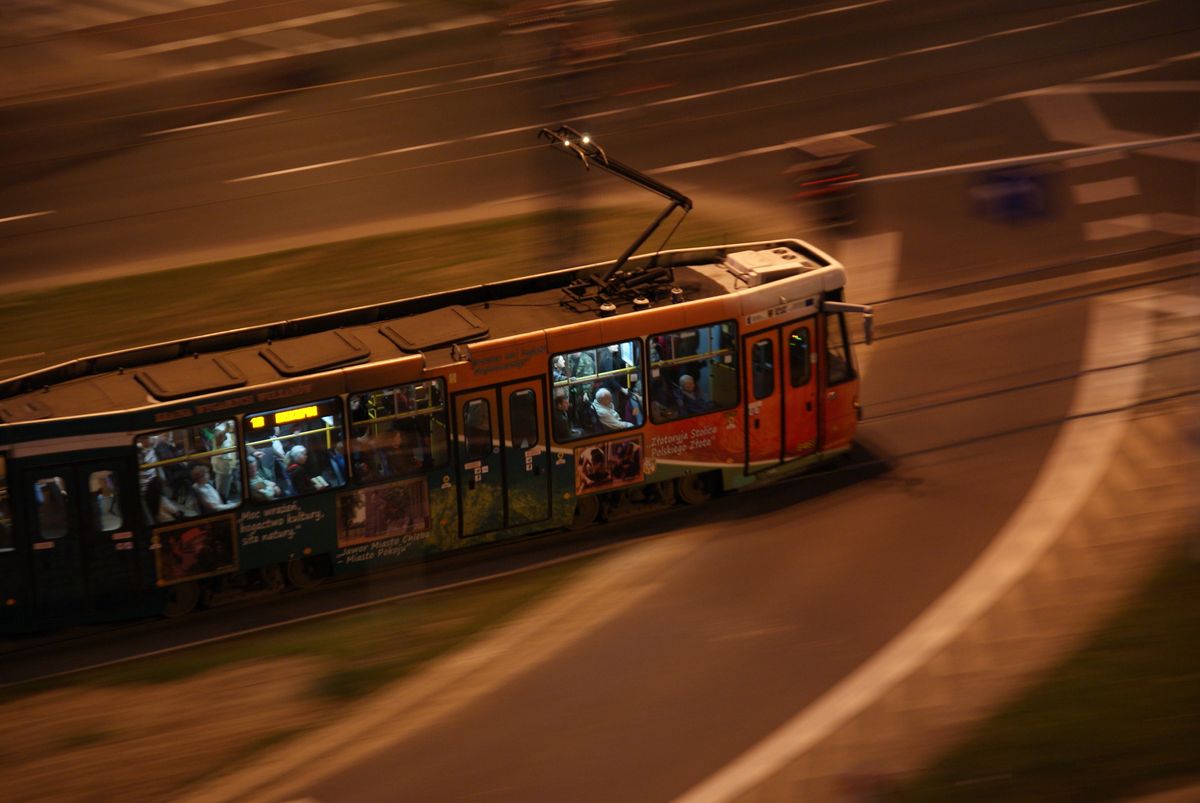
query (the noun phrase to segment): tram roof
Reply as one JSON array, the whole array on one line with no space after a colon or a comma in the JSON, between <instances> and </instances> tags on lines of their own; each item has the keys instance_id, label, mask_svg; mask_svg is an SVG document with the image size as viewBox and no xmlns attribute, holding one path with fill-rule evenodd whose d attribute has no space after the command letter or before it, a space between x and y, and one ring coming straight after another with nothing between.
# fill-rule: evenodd
<instances>
[{"instance_id":1,"label":"tram roof","mask_svg":"<svg viewBox=\"0 0 1200 803\"><path fill-rule=\"evenodd\" d=\"M426 368L458 360L454 347L554 329L597 319L596 311L567 303L566 287L579 278L603 272L612 261L312 316L203 335L83 358L0 381L0 425L25 423L163 407L177 402L219 398L230 393L283 385L302 377L321 377L366 364L416 359ZM683 289L684 305L722 296L760 297L763 308L843 287L844 270L825 253L797 239L665 251L631 258L626 269L671 268L671 286ZM630 303L618 303L616 318L635 311Z\"/></svg>"}]
</instances>

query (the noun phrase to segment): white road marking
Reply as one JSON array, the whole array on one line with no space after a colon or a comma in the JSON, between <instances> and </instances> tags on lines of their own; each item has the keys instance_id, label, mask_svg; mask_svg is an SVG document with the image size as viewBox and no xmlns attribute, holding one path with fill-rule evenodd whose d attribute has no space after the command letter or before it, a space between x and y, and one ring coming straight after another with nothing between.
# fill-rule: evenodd
<instances>
[{"instance_id":1,"label":"white road marking","mask_svg":"<svg viewBox=\"0 0 1200 803\"><path fill-rule=\"evenodd\" d=\"M757 785L776 774L840 728L927 662L969 626L1030 570L1076 514L1100 480L1117 450L1131 414L1127 412L1089 415L1128 406L1138 398L1146 374L1142 361L1151 347L1153 330L1149 314L1136 307L1103 300L1092 303L1082 370L1069 415L1027 496L977 561L913 623L854 672L751 749L676 799L676 803L719 803L749 796ZM1114 343L1110 334L1115 330L1127 334ZM1123 368L1100 370L1116 364Z\"/></svg>"},{"instance_id":2,"label":"white road marking","mask_svg":"<svg viewBox=\"0 0 1200 803\"><path fill-rule=\"evenodd\" d=\"M832 132L773 145L750 149L713 157L663 166L645 171L650 174L656 175L692 169L733 160L766 154L803 146L805 144L839 136L855 136L888 128L894 124L884 123L841 131Z\"/></svg>"},{"instance_id":3,"label":"white road marking","mask_svg":"<svg viewBox=\"0 0 1200 803\"><path fill-rule=\"evenodd\" d=\"M644 104L581 116L578 120L592 120L639 110L672 105L790 82L816 75L882 62L912 54L907 51L888 56L829 66L792 74L754 81L707 91L653 101ZM513 132L523 132L536 128L555 124L550 122L479 134L456 140L447 140L374 153L287 168L228 179L225 183L237 183L328 168L398 154L498 136ZM742 155L754 155L790 147L784 144L753 150ZM1054 22L1057 26L1089 14L1070 15ZM1152 3L1159 0L1142 0L1142 2L1120 6L1116 10ZM1007 35L1005 30L970 41L980 41L992 36ZM688 168L677 166L667 166L658 170L664 172ZM885 123L862 130L876 130L893 124ZM701 160L688 166L715 163L711 161ZM735 156L713 158L720 161L741 157Z\"/></svg>"},{"instance_id":4,"label":"white road marking","mask_svg":"<svg viewBox=\"0 0 1200 803\"><path fill-rule=\"evenodd\" d=\"M39 352L37 353L32 353L8 357L4 358L0 358L0 363L4 363L45 356L46 352Z\"/></svg>"},{"instance_id":5,"label":"white road marking","mask_svg":"<svg viewBox=\"0 0 1200 803\"><path fill-rule=\"evenodd\" d=\"M1155 152L1173 144L1185 144L1191 140L1200 139L1200 131L1190 134L1141 140L1112 142L1099 145L967 163L864 177L854 182L858 184L870 184L917 178L981 172L988 170L1029 165L1100 154L1138 150Z\"/></svg>"},{"instance_id":6,"label":"white road marking","mask_svg":"<svg viewBox=\"0 0 1200 803\"><path fill-rule=\"evenodd\" d=\"M493 24L497 21L494 16L476 14L436 23L425 24L357 36L338 38L330 38L319 46L315 44L308 48L308 53L327 52L372 44L391 42L475 26ZM165 71L163 77L177 77L290 58L295 54L285 50L273 49L258 53L194 63Z\"/></svg>"},{"instance_id":7,"label":"white road marking","mask_svg":"<svg viewBox=\"0 0 1200 803\"><path fill-rule=\"evenodd\" d=\"M1086 204L1095 203L1133 196L1140 193L1140 188L1136 179L1130 175L1116 178L1093 182L1071 185L1071 192L1076 204Z\"/></svg>"},{"instance_id":8,"label":"white road marking","mask_svg":"<svg viewBox=\"0 0 1200 803\"><path fill-rule=\"evenodd\" d=\"M0 218L0 223L4 223L33 218L54 214L56 210L46 210L48 211L43 211L21 214Z\"/></svg>"},{"instance_id":9,"label":"white road marking","mask_svg":"<svg viewBox=\"0 0 1200 803\"><path fill-rule=\"evenodd\" d=\"M1078 83L1053 86L1028 91L1022 96L1047 95L1059 95L1085 93L1089 94L1108 93L1161 93L1184 92L1191 93L1200 92L1200 81L1146 81L1140 82ZM1092 76L1088 80L1094 80L1102 76ZM1149 69L1157 65L1149 65L1143 69ZM1130 69L1120 72L1129 73Z\"/></svg>"},{"instance_id":10,"label":"white road marking","mask_svg":"<svg viewBox=\"0 0 1200 803\"><path fill-rule=\"evenodd\" d=\"M283 111L271 111L212 121L151 132L146 133L142 136L157 136L204 128L224 125L281 114Z\"/></svg>"},{"instance_id":11,"label":"white road marking","mask_svg":"<svg viewBox=\"0 0 1200 803\"><path fill-rule=\"evenodd\" d=\"M807 13L731 28L669 40L641 45L629 48L631 52L645 51L695 42L717 37L774 27L816 17L831 15L890 2L892 0L870 0L865 2Z\"/></svg>"},{"instance_id":12,"label":"white road marking","mask_svg":"<svg viewBox=\"0 0 1200 803\"><path fill-rule=\"evenodd\" d=\"M429 89L438 89L449 86L464 84L521 74L537 72L534 67L522 67L445 81L426 84L364 95L359 99L373 99L401 95Z\"/></svg>"},{"instance_id":13,"label":"white road marking","mask_svg":"<svg viewBox=\"0 0 1200 803\"><path fill-rule=\"evenodd\" d=\"M127 59L175 51L249 37L292 28L297 28L399 8L402 4L388 0L359 6L336 10L228 31L169 42L107 54L106 58L119 59Z\"/></svg>"},{"instance_id":14,"label":"white road marking","mask_svg":"<svg viewBox=\"0 0 1200 803\"><path fill-rule=\"evenodd\" d=\"M1083 225L1085 239L1090 241L1110 239L1135 235L1152 231L1154 227L1151 216L1144 213L1137 214L1095 221L1085 221Z\"/></svg>"},{"instance_id":15,"label":"white road marking","mask_svg":"<svg viewBox=\"0 0 1200 803\"><path fill-rule=\"evenodd\" d=\"M1200 218L1183 214L1158 212L1151 215L1153 228L1158 231L1184 237L1193 237L1200 236Z\"/></svg>"},{"instance_id":16,"label":"white road marking","mask_svg":"<svg viewBox=\"0 0 1200 803\"><path fill-rule=\"evenodd\" d=\"M939 109L931 111L914 114L901 118L902 121L915 121L940 117L977 109L988 105L986 101L967 104Z\"/></svg>"}]
</instances>

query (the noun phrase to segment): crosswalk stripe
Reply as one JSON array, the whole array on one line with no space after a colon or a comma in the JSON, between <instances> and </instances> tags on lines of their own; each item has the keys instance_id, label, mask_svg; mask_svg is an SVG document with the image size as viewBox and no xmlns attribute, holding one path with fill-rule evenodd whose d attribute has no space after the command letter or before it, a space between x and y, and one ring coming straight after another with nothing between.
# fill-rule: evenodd
<instances>
[{"instance_id":1,"label":"crosswalk stripe","mask_svg":"<svg viewBox=\"0 0 1200 803\"><path fill-rule=\"evenodd\" d=\"M1116 178L1072 185L1071 191L1076 203L1083 204L1097 203L1137 195L1140 191L1138 183L1132 176L1124 176Z\"/></svg>"}]
</instances>

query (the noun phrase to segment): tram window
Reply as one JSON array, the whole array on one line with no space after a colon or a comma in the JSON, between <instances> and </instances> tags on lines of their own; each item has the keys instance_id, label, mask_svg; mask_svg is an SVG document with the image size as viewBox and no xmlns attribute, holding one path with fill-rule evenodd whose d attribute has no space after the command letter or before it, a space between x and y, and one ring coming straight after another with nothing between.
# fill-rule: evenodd
<instances>
[{"instance_id":1,"label":"tram window","mask_svg":"<svg viewBox=\"0 0 1200 803\"><path fill-rule=\"evenodd\" d=\"M773 342L769 340L761 340L754 344L752 351L752 381L753 393L756 400L766 398L774 392L775 386L775 372L773 352Z\"/></svg>"},{"instance_id":2,"label":"tram window","mask_svg":"<svg viewBox=\"0 0 1200 803\"><path fill-rule=\"evenodd\" d=\"M825 320L825 336L827 371L827 384L836 385L850 380L855 376L849 359L849 348L844 315L839 313L835 315L826 315Z\"/></svg>"},{"instance_id":3,"label":"tram window","mask_svg":"<svg viewBox=\"0 0 1200 803\"><path fill-rule=\"evenodd\" d=\"M351 426L350 462L353 474L358 482L369 482L390 477L411 475L445 465L448 459L446 413L442 381L437 379L353 395L349 399Z\"/></svg>"},{"instance_id":4,"label":"tram window","mask_svg":"<svg viewBox=\"0 0 1200 803\"><path fill-rule=\"evenodd\" d=\"M554 426L555 440L563 442L642 426L645 420L642 383L642 343L639 338L577 351L554 354L550 360L555 405Z\"/></svg>"},{"instance_id":5,"label":"tram window","mask_svg":"<svg viewBox=\"0 0 1200 803\"><path fill-rule=\"evenodd\" d=\"M538 427L535 391L528 389L514 391L509 397L509 417L511 430L512 446L521 449L528 449L538 445Z\"/></svg>"},{"instance_id":6,"label":"tram window","mask_svg":"<svg viewBox=\"0 0 1200 803\"><path fill-rule=\"evenodd\" d=\"M291 498L345 485L347 476L342 408L339 398L247 414L243 421L243 435L248 465L253 465L254 473L247 476L253 502L268 504L280 499Z\"/></svg>"},{"instance_id":7,"label":"tram window","mask_svg":"<svg viewBox=\"0 0 1200 803\"><path fill-rule=\"evenodd\" d=\"M109 469L90 473L88 482L93 520L93 525L96 532L112 532L121 528L123 522L115 473Z\"/></svg>"},{"instance_id":8,"label":"tram window","mask_svg":"<svg viewBox=\"0 0 1200 803\"><path fill-rule=\"evenodd\" d=\"M652 336L648 340L650 371L651 417L655 423L662 423L735 407L738 401L736 331L734 323L729 321Z\"/></svg>"},{"instance_id":9,"label":"tram window","mask_svg":"<svg viewBox=\"0 0 1200 803\"><path fill-rule=\"evenodd\" d=\"M466 456L468 460L477 459L484 457L491 453L493 445L490 405L486 399L475 399L467 402L463 409L464 431L466 446Z\"/></svg>"},{"instance_id":10,"label":"tram window","mask_svg":"<svg viewBox=\"0 0 1200 803\"><path fill-rule=\"evenodd\" d=\"M69 532L70 526L68 507L68 490L62 477L55 476L37 478L33 484L34 497L37 505L37 513L38 531L41 538L47 540L53 540L63 537Z\"/></svg>"},{"instance_id":11,"label":"tram window","mask_svg":"<svg viewBox=\"0 0 1200 803\"><path fill-rule=\"evenodd\" d=\"M795 330L790 334L788 342L790 383L792 387L800 387L808 384L811 377L810 342L807 328L800 328Z\"/></svg>"},{"instance_id":12,"label":"tram window","mask_svg":"<svg viewBox=\"0 0 1200 803\"><path fill-rule=\"evenodd\" d=\"M8 490L6 476L6 458L0 454L0 552L12 551L14 547L10 506L8 496Z\"/></svg>"},{"instance_id":13,"label":"tram window","mask_svg":"<svg viewBox=\"0 0 1200 803\"><path fill-rule=\"evenodd\" d=\"M233 418L194 426L140 435L135 441L139 464L139 491L144 515L151 523L163 523L235 509L241 502L241 468L236 424Z\"/></svg>"}]
</instances>

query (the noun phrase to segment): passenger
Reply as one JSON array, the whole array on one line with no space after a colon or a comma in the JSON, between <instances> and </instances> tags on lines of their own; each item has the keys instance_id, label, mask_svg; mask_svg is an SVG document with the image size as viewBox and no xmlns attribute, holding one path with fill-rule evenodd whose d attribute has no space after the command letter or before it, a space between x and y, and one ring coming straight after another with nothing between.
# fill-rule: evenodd
<instances>
[{"instance_id":1,"label":"passenger","mask_svg":"<svg viewBox=\"0 0 1200 803\"><path fill-rule=\"evenodd\" d=\"M264 470L255 455L247 455L248 482L251 498L259 503L272 501L282 496L282 489Z\"/></svg>"},{"instance_id":2,"label":"passenger","mask_svg":"<svg viewBox=\"0 0 1200 803\"><path fill-rule=\"evenodd\" d=\"M614 404L611 391L606 388L600 388L596 393L596 397L592 405L600 424L606 430L618 430L631 428L636 426L632 423L621 419L614 408Z\"/></svg>"},{"instance_id":3,"label":"passenger","mask_svg":"<svg viewBox=\"0 0 1200 803\"><path fill-rule=\"evenodd\" d=\"M594 376L596 372L596 365L594 357L590 351L584 351L571 355L571 375L576 378Z\"/></svg>"},{"instance_id":4,"label":"passenger","mask_svg":"<svg viewBox=\"0 0 1200 803\"><path fill-rule=\"evenodd\" d=\"M693 377L687 374L681 374L679 381L679 387L676 396L676 406L681 417L701 414L707 412L711 409L710 403L704 399Z\"/></svg>"},{"instance_id":5,"label":"passenger","mask_svg":"<svg viewBox=\"0 0 1200 803\"><path fill-rule=\"evenodd\" d=\"M562 442L577 438L582 431L572 426L570 414L570 402L568 394L565 388L555 389L555 409L553 415L553 428L556 441Z\"/></svg>"},{"instance_id":6,"label":"passenger","mask_svg":"<svg viewBox=\"0 0 1200 803\"><path fill-rule=\"evenodd\" d=\"M224 453L213 455L211 459L216 488L223 500L230 500L230 489L235 485L234 481L237 471L236 439L232 431L233 427L233 422L221 422L215 427L213 437L215 450L229 450Z\"/></svg>"},{"instance_id":7,"label":"passenger","mask_svg":"<svg viewBox=\"0 0 1200 803\"><path fill-rule=\"evenodd\" d=\"M201 513L206 514L215 513L235 508L238 503L224 502L212 483L210 471L208 467L201 465L193 466L191 473L193 490L200 508Z\"/></svg>"},{"instance_id":8,"label":"passenger","mask_svg":"<svg viewBox=\"0 0 1200 803\"><path fill-rule=\"evenodd\" d=\"M411 430L403 429L393 429L390 435L390 442L385 454L389 474L395 476L404 476L419 473L430 468L418 453L419 447L415 434Z\"/></svg>"},{"instance_id":9,"label":"passenger","mask_svg":"<svg viewBox=\"0 0 1200 803\"><path fill-rule=\"evenodd\" d=\"M308 449L302 445L295 445L288 451L288 461L287 474L295 492L299 494L307 494L328 486L327 482L321 476L313 474L309 462Z\"/></svg>"},{"instance_id":10,"label":"passenger","mask_svg":"<svg viewBox=\"0 0 1200 803\"><path fill-rule=\"evenodd\" d=\"M552 361L552 369L553 381L557 383L568 379L566 360L563 355L556 355Z\"/></svg>"}]
</instances>

